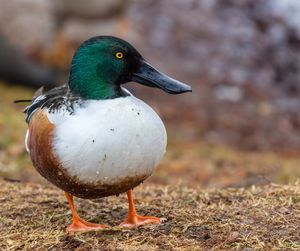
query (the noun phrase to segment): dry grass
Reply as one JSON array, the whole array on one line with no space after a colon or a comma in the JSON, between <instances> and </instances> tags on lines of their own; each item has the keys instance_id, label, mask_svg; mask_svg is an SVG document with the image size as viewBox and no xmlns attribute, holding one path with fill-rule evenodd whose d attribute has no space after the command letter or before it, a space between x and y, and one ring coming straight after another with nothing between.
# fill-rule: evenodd
<instances>
[{"instance_id":1,"label":"dry grass","mask_svg":"<svg viewBox=\"0 0 300 251\"><path fill-rule=\"evenodd\" d=\"M147 226L134 230L123 230L116 227L103 231L69 236L65 235L65 228L70 222L70 212L62 192L47 184L38 184L0 181L0 250L148 250L226 250L230 249L243 250L272 250L300 249L300 236L299 232L300 218L300 183L295 183L295 178L300 177L299 160L299 153L290 152L277 154L269 152L246 152L221 146L213 146L202 142L186 141L185 136L181 135L178 130L172 130L166 119L170 141L167 153L160 166L146 184L135 190L137 206L140 213L167 218L165 222L158 226ZM44 182L33 168L24 147L24 135L26 127L22 114L23 104L13 104L12 100L30 98L33 91L23 88L0 83L0 132L0 176L22 180ZM77 204L83 217L92 221L117 226L126 214L127 206L126 197L122 195L118 197L111 197L95 201L77 199ZM273 185L270 181L282 183L292 182L293 185ZM225 188L222 190L208 190L209 187ZM249 188L226 188L244 186Z\"/></svg>"},{"instance_id":2,"label":"dry grass","mask_svg":"<svg viewBox=\"0 0 300 251\"><path fill-rule=\"evenodd\" d=\"M7 250L150 250L226 250L230 249L247 250L285 250L291 248L300 249L299 223L300 219L300 183L282 186L273 184L262 187L256 187L235 189L213 190L188 189L180 186L165 187L151 186L146 187L141 186L135 191L137 206L140 213L154 215L166 218L165 222L160 225L145 226L134 230L123 230L116 227L103 231L78 234L71 236L66 236L65 229L70 222L70 212L62 192L52 186L24 183L0 181L1 188L0 193L0 250ZM126 214L127 206L125 195L118 197L110 197L95 201L85 200L76 200L81 215L90 220L116 226Z\"/></svg>"}]
</instances>

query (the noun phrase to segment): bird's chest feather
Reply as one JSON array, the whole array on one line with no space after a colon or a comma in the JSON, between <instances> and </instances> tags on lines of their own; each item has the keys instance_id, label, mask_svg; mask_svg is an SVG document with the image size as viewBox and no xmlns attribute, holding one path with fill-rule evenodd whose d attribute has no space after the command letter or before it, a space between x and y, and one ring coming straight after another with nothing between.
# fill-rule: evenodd
<instances>
[{"instance_id":1,"label":"bird's chest feather","mask_svg":"<svg viewBox=\"0 0 300 251\"><path fill-rule=\"evenodd\" d=\"M120 98L110 100L90 101L85 104L80 108L76 108L74 114L71 115L65 112L48 113L48 119L55 125L53 141L53 151L57 157L61 165L70 176L74 177L81 182L113 184L123 179L138 177L146 177L150 176L153 170L158 164L165 151L166 143L166 132L163 123L155 112L147 105L141 101L131 96L130 97Z\"/></svg>"}]
</instances>

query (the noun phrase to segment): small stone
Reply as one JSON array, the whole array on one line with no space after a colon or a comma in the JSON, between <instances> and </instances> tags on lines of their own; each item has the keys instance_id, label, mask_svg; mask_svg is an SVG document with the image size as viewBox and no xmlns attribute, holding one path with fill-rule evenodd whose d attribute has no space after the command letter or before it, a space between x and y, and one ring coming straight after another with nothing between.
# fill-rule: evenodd
<instances>
[{"instance_id":1,"label":"small stone","mask_svg":"<svg viewBox=\"0 0 300 251\"><path fill-rule=\"evenodd\" d=\"M229 243L235 242L238 238L240 235L237 231L234 231L230 233L227 241Z\"/></svg>"}]
</instances>

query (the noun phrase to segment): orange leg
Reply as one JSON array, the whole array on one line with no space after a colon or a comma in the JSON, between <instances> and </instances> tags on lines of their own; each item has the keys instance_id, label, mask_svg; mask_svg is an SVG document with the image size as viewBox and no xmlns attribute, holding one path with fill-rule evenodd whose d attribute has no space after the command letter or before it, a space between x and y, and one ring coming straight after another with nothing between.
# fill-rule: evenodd
<instances>
[{"instance_id":1,"label":"orange leg","mask_svg":"<svg viewBox=\"0 0 300 251\"><path fill-rule=\"evenodd\" d=\"M126 218L120 225L120 226L125 227L132 228L140 226L146 224L156 223L160 223L161 221L161 219L156 217L148 216L141 216L137 214L134 203L133 198L133 194L132 190L128 190L127 193L129 205L129 209L128 214Z\"/></svg>"},{"instance_id":2,"label":"orange leg","mask_svg":"<svg viewBox=\"0 0 300 251\"><path fill-rule=\"evenodd\" d=\"M77 213L75 208L73 198L69 193L65 192L66 197L68 201L72 214L72 224L68 226L67 231L67 233L80 232L84 232L97 230L107 228L108 226L100 224L91 223L84 220L80 218L80 217Z\"/></svg>"}]
</instances>

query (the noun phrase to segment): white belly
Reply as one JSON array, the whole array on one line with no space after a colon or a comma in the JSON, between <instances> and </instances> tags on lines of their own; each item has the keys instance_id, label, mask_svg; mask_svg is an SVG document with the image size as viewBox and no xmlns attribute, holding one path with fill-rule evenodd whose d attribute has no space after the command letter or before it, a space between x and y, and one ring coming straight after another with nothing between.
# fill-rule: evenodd
<instances>
[{"instance_id":1,"label":"white belly","mask_svg":"<svg viewBox=\"0 0 300 251\"><path fill-rule=\"evenodd\" d=\"M108 100L86 101L84 106L76 109L73 115L61 112L60 114L48 114L50 121L55 124L55 128L53 145L54 151L62 165L69 175L84 183L89 183L114 184L124 179L145 176L150 176L154 169L159 163L165 151L167 141L166 130L159 116L146 104L140 100L132 96Z\"/></svg>"}]
</instances>

